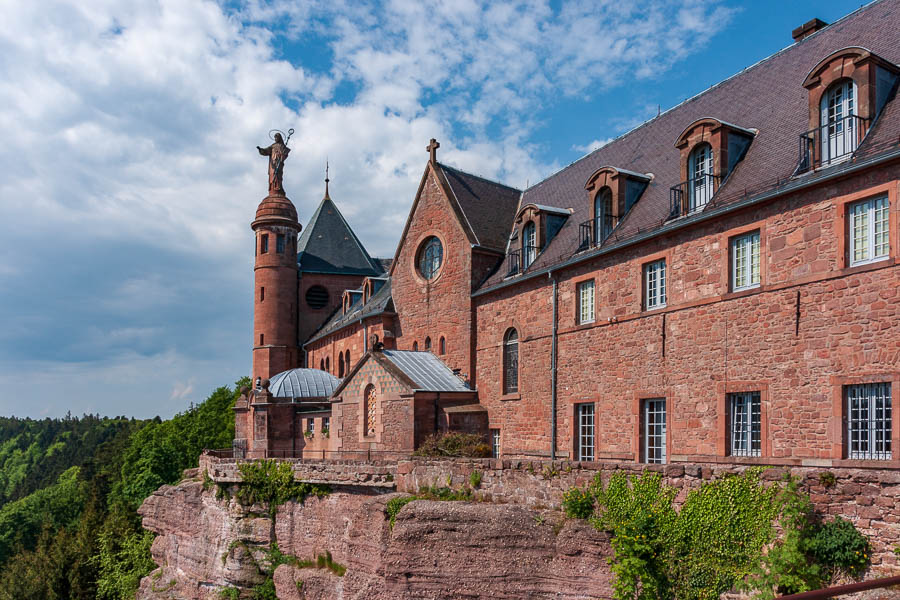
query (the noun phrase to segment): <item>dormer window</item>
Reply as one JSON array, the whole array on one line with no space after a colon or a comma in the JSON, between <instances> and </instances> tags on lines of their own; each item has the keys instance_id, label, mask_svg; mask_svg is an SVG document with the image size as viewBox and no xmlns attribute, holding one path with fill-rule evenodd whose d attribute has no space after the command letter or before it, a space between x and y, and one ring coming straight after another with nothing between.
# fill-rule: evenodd
<instances>
[{"instance_id":1,"label":"dormer window","mask_svg":"<svg viewBox=\"0 0 900 600\"><path fill-rule=\"evenodd\" d=\"M836 164L850 159L862 143L867 133L891 96L900 70L896 66L861 47L849 47L837 51L822 60L809 72L802 85L808 90L809 112L808 131L800 135L800 154L797 174Z\"/></svg>"},{"instance_id":2,"label":"dormer window","mask_svg":"<svg viewBox=\"0 0 900 600\"><path fill-rule=\"evenodd\" d=\"M688 208L691 212L703 208L711 199L715 189L716 179L713 173L713 154L711 146L707 143L701 143L690 153L689 166L690 178L687 185L689 195Z\"/></svg>"},{"instance_id":3,"label":"dormer window","mask_svg":"<svg viewBox=\"0 0 900 600\"><path fill-rule=\"evenodd\" d=\"M522 252L523 270L525 270L535 261L537 254L537 244L536 227L533 221L526 224L523 230L522 243Z\"/></svg>"},{"instance_id":4,"label":"dormer window","mask_svg":"<svg viewBox=\"0 0 900 600\"><path fill-rule=\"evenodd\" d=\"M610 235L614 226L614 217L613 213L612 192L608 186L604 186L594 200L594 243L599 244Z\"/></svg>"},{"instance_id":5,"label":"dormer window","mask_svg":"<svg viewBox=\"0 0 900 600\"><path fill-rule=\"evenodd\" d=\"M752 129L748 129L713 118L702 118L689 125L681 134L674 145L681 151L681 183L670 188L670 218L677 218L704 209L713 199L720 187L746 154L757 131Z\"/></svg>"}]
</instances>

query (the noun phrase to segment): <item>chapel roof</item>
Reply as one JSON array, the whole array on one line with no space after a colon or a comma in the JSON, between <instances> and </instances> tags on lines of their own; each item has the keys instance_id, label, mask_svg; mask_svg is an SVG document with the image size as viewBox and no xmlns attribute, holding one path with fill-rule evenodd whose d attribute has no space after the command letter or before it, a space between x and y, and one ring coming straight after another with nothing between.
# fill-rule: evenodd
<instances>
[{"instance_id":1,"label":"chapel roof","mask_svg":"<svg viewBox=\"0 0 900 600\"><path fill-rule=\"evenodd\" d=\"M478 244L484 247L505 252L509 231L509 226L516 213L521 195L521 191L506 185L464 172L441 163L435 165L441 170L467 222L475 236Z\"/></svg>"},{"instance_id":2,"label":"chapel roof","mask_svg":"<svg viewBox=\"0 0 900 600\"><path fill-rule=\"evenodd\" d=\"M860 45L893 64L900 63L900 0L882 0L866 6L689 99L592 152L522 192L522 203L575 209L560 230L524 273L524 277L573 260L579 245L579 224L592 218L592 206L584 184L595 170L609 164L638 173L654 174L645 191L600 248L578 255L587 256L698 220L754 198L762 199L852 169L873 157L891 154L900 148L900 108L897 101L889 102L850 161L797 177L799 135L808 130L809 110L808 90L802 86L807 73L825 57L844 47ZM705 116L759 130L742 161L737 165L702 212L675 222L670 220L669 188L681 182L681 154L673 145L686 126ZM482 284L480 293L522 278L522 274L506 282L506 271L500 268ZM506 220L506 236L511 236L513 220Z\"/></svg>"},{"instance_id":3,"label":"chapel roof","mask_svg":"<svg viewBox=\"0 0 900 600\"><path fill-rule=\"evenodd\" d=\"M382 263L371 258L331 198L326 194L300 236L298 243L298 266L301 273L318 273L377 276L383 272Z\"/></svg>"},{"instance_id":4,"label":"chapel roof","mask_svg":"<svg viewBox=\"0 0 900 600\"><path fill-rule=\"evenodd\" d=\"M430 352L394 350L384 350L381 354L408 377L414 384L414 391L437 392L472 392L472 388L463 381L439 358Z\"/></svg>"}]
</instances>

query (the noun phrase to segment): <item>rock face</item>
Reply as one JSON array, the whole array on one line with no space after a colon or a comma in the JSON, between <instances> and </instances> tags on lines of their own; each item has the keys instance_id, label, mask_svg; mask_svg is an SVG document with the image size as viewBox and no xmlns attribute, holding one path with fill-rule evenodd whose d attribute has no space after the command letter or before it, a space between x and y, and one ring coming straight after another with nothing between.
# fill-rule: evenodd
<instances>
[{"instance_id":1,"label":"rock face","mask_svg":"<svg viewBox=\"0 0 900 600\"><path fill-rule=\"evenodd\" d=\"M611 597L611 574L606 560L611 552L606 535L579 521L566 520L556 511L537 511L518 506L486 503L415 501L402 508L392 529L383 510L391 497L366 488L344 488L323 498L308 498L305 503L287 503L279 508L274 527L260 506L243 507L233 500L216 500L214 490L204 491L200 482L184 482L176 486L164 486L145 501L140 510L146 528L159 534L152 547L153 556L160 568L142 581L137 600L185 599L198 600L218 599L221 588L234 587L247 591L262 580L258 567L273 536L282 551L305 560L330 551L334 561L347 568L342 578L328 570L281 565L273 576L280 599L485 599L522 598L589 599Z\"/></svg>"}]
</instances>

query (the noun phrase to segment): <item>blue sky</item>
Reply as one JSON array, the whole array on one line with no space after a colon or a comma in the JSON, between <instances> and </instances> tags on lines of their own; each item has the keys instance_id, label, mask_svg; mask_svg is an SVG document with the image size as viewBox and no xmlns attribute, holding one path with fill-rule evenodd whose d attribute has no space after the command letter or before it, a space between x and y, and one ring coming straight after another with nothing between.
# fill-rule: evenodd
<instances>
[{"instance_id":1,"label":"blue sky","mask_svg":"<svg viewBox=\"0 0 900 600\"><path fill-rule=\"evenodd\" d=\"M517 186L534 183L597 146L790 44L791 29L816 16L830 23L860 6L858 2L667 2L663 0L624 2L445 2L253 1L56 2L5 4L0 29L0 185L0 316L0 414L39 417L86 413L166 418L249 371L252 315L252 236L248 224L266 189L266 165L253 146L266 144L269 128L296 129L284 184L304 223L322 197L325 158L331 162L331 194L372 255L391 257L427 158L425 146L431 136L441 140L440 161Z\"/></svg>"}]
</instances>

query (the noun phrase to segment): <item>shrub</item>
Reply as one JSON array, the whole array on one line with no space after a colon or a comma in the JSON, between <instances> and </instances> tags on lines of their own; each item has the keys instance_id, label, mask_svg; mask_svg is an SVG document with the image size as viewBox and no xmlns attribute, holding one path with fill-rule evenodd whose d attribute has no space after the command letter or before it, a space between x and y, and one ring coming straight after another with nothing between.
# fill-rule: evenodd
<instances>
[{"instance_id":1,"label":"shrub","mask_svg":"<svg viewBox=\"0 0 900 600\"><path fill-rule=\"evenodd\" d=\"M239 600L240 596L240 593L238 589L234 587L227 587L229 588L224 588L219 591L219 598L222 600Z\"/></svg>"},{"instance_id":2,"label":"shrub","mask_svg":"<svg viewBox=\"0 0 900 600\"><path fill-rule=\"evenodd\" d=\"M837 516L834 520L822 524L812 536L809 542L809 553L833 575L835 570L854 576L859 576L865 569L868 564L871 552L868 539L856 529L852 523Z\"/></svg>"},{"instance_id":3,"label":"shrub","mask_svg":"<svg viewBox=\"0 0 900 600\"><path fill-rule=\"evenodd\" d=\"M390 529L392 529L395 524L396 516L405 505L417 499L415 496L401 496L390 499L386 504L385 509L385 513L389 518Z\"/></svg>"},{"instance_id":4,"label":"shrub","mask_svg":"<svg viewBox=\"0 0 900 600\"><path fill-rule=\"evenodd\" d=\"M571 518L587 519L592 516L594 508L594 496L587 490L583 490L580 488L574 487L563 493L562 507L566 515Z\"/></svg>"},{"instance_id":5,"label":"shrub","mask_svg":"<svg viewBox=\"0 0 900 600\"><path fill-rule=\"evenodd\" d=\"M256 460L258 461L239 463L239 469L242 479L235 496L241 504L250 505L259 502L267 505L270 514L273 518L278 506L289 500L296 500L302 502L309 494L321 497L331 492L327 486L296 481L290 463L271 460Z\"/></svg>"},{"instance_id":6,"label":"shrub","mask_svg":"<svg viewBox=\"0 0 900 600\"><path fill-rule=\"evenodd\" d=\"M413 454L414 456L435 457L454 457L487 458L491 457L491 446L487 444L482 436L457 432L448 432L443 434L434 434L427 437Z\"/></svg>"},{"instance_id":7,"label":"shrub","mask_svg":"<svg viewBox=\"0 0 900 600\"><path fill-rule=\"evenodd\" d=\"M470 486L474 489L479 488L482 482L483 475L480 471L476 470L470 473L469 480Z\"/></svg>"}]
</instances>

